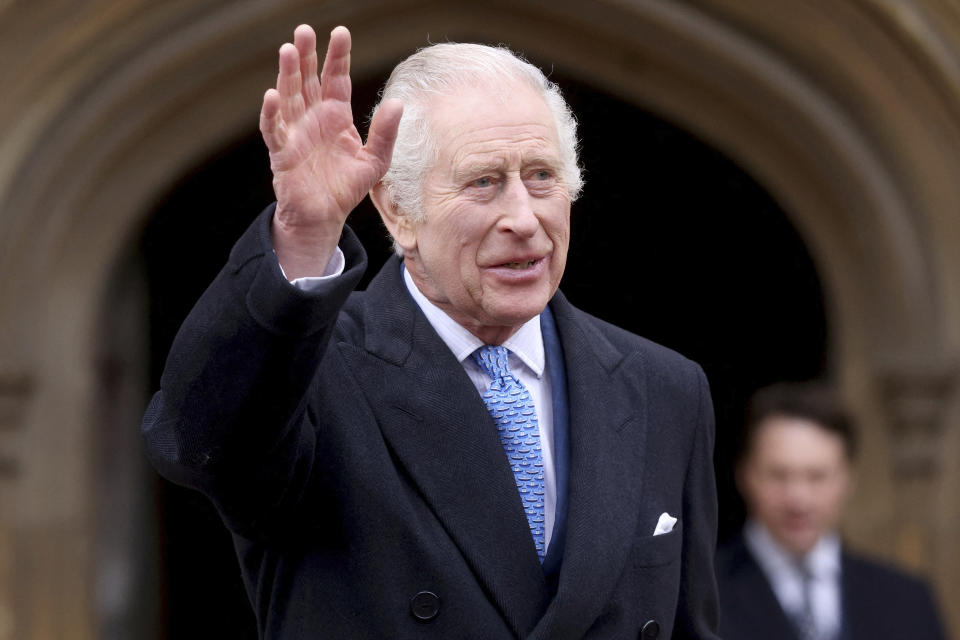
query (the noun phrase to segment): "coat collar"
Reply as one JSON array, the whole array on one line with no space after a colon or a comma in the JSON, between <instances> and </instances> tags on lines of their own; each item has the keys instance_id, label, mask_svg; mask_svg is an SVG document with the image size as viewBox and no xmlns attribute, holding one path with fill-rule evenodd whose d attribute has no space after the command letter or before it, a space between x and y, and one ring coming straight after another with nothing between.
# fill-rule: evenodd
<instances>
[{"instance_id":1,"label":"coat collar","mask_svg":"<svg viewBox=\"0 0 960 640\"><path fill-rule=\"evenodd\" d=\"M732 577L721 579L722 598L727 601L726 608L736 612L732 617L748 622L753 628L760 629L767 637L788 638L796 638L794 627L777 598L770 583L742 535L738 535L728 545L724 552L730 557L727 569Z\"/></svg>"}]
</instances>

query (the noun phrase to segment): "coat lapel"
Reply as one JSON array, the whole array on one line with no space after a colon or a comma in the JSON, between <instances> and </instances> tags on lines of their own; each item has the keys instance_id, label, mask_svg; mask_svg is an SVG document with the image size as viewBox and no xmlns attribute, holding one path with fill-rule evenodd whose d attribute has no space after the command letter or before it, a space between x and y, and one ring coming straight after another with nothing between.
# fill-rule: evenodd
<instances>
[{"instance_id":1,"label":"coat lapel","mask_svg":"<svg viewBox=\"0 0 960 640\"><path fill-rule=\"evenodd\" d=\"M363 311L364 349L342 344L340 349L372 404L388 446L470 565L476 577L518 636L526 636L542 615L550 598L516 486L491 417L465 372L406 292L397 259L391 259L366 291Z\"/></svg>"},{"instance_id":2,"label":"coat lapel","mask_svg":"<svg viewBox=\"0 0 960 640\"><path fill-rule=\"evenodd\" d=\"M585 322L558 291L551 306L563 347L568 381L570 455L567 535L557 594L532 636L538 638L578 638L583 636L608 600L622 571L634 540L641 495L646 429L646 385L642 362L623 367L633 356L625 356L591 325ZM626 376L624 370L636 372L639 367L640 375Z\"/></svg>"},{"instance_id":3,"label":"coat lapel","mask_svg":"<svg viewBox=\"0 0 960 640\"><path fill-rule=\"evenodd\" d=\"M723 583L727 590L723 597L729 600L743 628L753 629L765 637L796 640L795 628L780 604L770 583L752 554L748 549L742 537L738 537L733 543L732 553L737 560L732 564L736 567L738 579Z\"/></svg>"}]
</instances>

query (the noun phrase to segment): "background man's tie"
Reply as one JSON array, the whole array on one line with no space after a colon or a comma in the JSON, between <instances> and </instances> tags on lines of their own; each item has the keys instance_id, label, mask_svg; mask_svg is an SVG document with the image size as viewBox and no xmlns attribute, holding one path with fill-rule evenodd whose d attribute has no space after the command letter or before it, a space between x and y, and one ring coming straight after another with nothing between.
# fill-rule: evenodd
<instances>
[{"instance_id":1,"label":"background man's tie","mask_svg":"<svg viewBox=\"0 0 960 640\"><path fill-rule=\"evenodd\" d=\"M803 597L803 607L796 618L795 622L800 640L821 640L816 624L813 612L812 598L813 580L813 576L805 563L801 561L797 564L802 581Z\"/></svg>"},{"instance_id":2,"label":"background man's tie","mask_svg":"<svg viewBox=\"0 0 960 640\"><path fill-rule=\"evenodd\" d=\"M529 392L510 370L508 362L508 350L502 346L486 345L472 354L475 361L492 379L490 386L482 397L497 427L500 438L515 478L540 561L543 562L545 554L545 514L544 504L545 488L543 462L537 414Z\"/></svg>"}]
</instances>

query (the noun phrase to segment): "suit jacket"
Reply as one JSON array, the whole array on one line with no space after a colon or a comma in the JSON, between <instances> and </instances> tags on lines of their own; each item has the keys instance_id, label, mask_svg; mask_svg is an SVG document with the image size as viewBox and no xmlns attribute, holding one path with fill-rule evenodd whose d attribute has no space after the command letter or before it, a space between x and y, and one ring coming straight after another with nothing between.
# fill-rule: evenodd
<instances>
[{"instance_id":1,"label":"suit jacket","mask_svg":"<svg viewBox=\"0 0 960 640\"><path fill-rule=\"evenodd\" d=\"M708 387L700 367L676 354L578 311L559 292L550 303L566 367L569 428L565 548L554 595L539 564L514 480L488 411L460 365L411 299L402 282L399 261L392 258L364 292L353 292L365 266L365 253L348 228L340 242L348 264L344 275L307 294L284 281L270 243L270 209L237 241L228 262L185 321L170 352L161 385L144 418L143 435L150 460L165 477L208 494L233 534L245 581L263 638L304 638L714 638L717 603L712 565L717 505L712 467L713 419ZM653 537L654 527L663 511L679 518L673 532Z\"/></svg>"},{"instance_id":2,"label":"suit jacket","mask_svg":"<svg viewBox=\"0 0 960 640\"><path fill-rule=\"evenodd\" d=\"M945 636L930 591L924 583L893 568L852 553L844 549L841 556L841 600L842 622L841 639L846 640L881 640L885 638L909 638L913 640L943 640ZM741 535L719 549L716 560L721 609L720 635L726 640L799 640L794 627L781 607L767 578L744 542Z\"/></svg>"}]
</instances>

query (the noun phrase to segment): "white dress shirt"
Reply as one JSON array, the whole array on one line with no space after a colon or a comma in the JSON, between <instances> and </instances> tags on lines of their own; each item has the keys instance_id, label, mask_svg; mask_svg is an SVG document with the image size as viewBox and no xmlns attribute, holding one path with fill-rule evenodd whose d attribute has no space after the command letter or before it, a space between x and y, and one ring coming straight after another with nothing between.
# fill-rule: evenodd
<instances>
[{"instance_id":1,"label":"white dress shirt","mask_svg":"<svg viewBox=\"0 0 960 640\"><path fill-rule=\"evenodd\" d=\"M841 625L841 547L839 537L833 533L822 536L805 556L798 558L782 548L762 524L751 519L744 527L744 541L766 576L783 610L793 619L801 617L804 607L804 588L802 572L798 564L802 563L811 577L810 601L814 624L820 637L827 638L836 637Z\"/></svg>"},{"instance_id":2,"label":"white dress shirt","mask_svg":"<svg viewBox=\"0 0 960 640\"><path fill-rule=\"evenodd\" d=\"M509 350L509 365L514 375L529 391L537 412L545 479L545 548L549 549L556 512L556 473L554 461L553 418L553 401L550 377L546 372L546 357L538 315L527 322L502 345ZM481 396L489 387L492 379L470 357L473 352L485 344L426 298L413 281L408 271L404 267L403 276L407 289L434 329L460 363ZM322 276L297 278L290 283L307 292L324 280L341 275L346 264L343 254L338 246Z\"/></svg>"}]
</instances>

